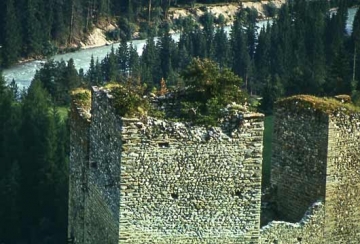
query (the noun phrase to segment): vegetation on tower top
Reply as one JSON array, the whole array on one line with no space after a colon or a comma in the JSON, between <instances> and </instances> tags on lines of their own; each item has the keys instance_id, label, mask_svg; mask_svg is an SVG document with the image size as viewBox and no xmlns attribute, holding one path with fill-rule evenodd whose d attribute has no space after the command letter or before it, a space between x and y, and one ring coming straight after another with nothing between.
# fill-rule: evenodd
<instances>
[{"instance_id":1,"label":"vegetation on tower top","mask_svg":"<svg viewBox=\"0 0 360 244\"><path fill-rule=\"evenodd\" d=\"M347 113L360 113L360 108L356 106L347 100L349 96L341 95L337 96L333 98L327 97L322 98L309 95L297 95L281 99L277 102L277 106L285 107L296 110L314 110L322 112L326 114L330 114L337 111L341 111Z\"/></svg>"},{"instance_id":2,"label":"vegetation on tower top","mask_svg":"<svg viewBox=\"0 0 360 244\"><path fill-rule=\"evenodd\" d=\"M112 102L117 112L121 116L130 117L134 116L139 117L146 115L165 118L190 121L196 124L209 125L214 125L218 123L223 108L232 103L242 104L246 101L247 93L240 89L243 80L226 68L220 69L216 63L207 59L201 59L195 58L182 74L185 84L185 88L168 91L164 80L162 82L162 88L158 93L159 97L166 98L170 96L179 107L179 113L173 117L165 116L164 111L159 111L151 105L151 99L154 99L154 94L146 92L146 86L135 82L129 81L122 84L113 84L103 87L109 89L110 93L113 97Z\"/></svg>"},{"instance_id":3,"label":"vegetation on tower top","mask_svg":"<svg viewBox=\"0 0 360 244\"><path fill-rule=\"evenodd\" d=\"M76 105L80 106L85 110L90 110L91 106L91 94L90 90L82 88L76 88L78 89L74 89L71 93L72 100L74 101Z\"/></svg>"}]
</instances>

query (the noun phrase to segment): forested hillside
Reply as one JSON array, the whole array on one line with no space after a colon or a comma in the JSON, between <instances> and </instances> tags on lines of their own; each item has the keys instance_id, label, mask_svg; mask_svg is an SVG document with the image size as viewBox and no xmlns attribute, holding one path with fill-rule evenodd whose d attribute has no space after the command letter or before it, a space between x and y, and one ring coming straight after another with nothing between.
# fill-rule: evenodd
<instances>
[{"instance_id":1,"label":"forested hillside","mask_svg":"<svg viewBox=\"0 0 360 244\"><path fill-rule=\"evenodd\" d=\"M0 215L0 243L8 244L15 243L66 243L67 220L68 168L69 140L67 119L61 115L60 110L52 105L50 97L39 82L34 82L26 94L20 94L15 86L5 88L5 81L0 78ZM15 100L21 96L21 102Z\"/></svg>"},{"instance_id":2,"label":"forested hillside","mask_svg":"<svg viewBox=\"0 0 360 244\"><path fill-rule=\"evenodd\" d=\"M207 13L201 17L198 24L190 17L179 20L176 27L181 31L179 43L175 43L171 37L169 23L163 23L158 41L150 36L143 50L143 54L140 58L133 46L123 41L117 50L113 50L102 60L96 60L92 59L89 70L84 74L81 70L78 77L70 82L85 86L102 85L110 81L123 82L129 79L146 84L148 91L160 88L160 82L163 78L169 88L181 87L185 84L181 73L188 65L193 58L210 59L218 63L220 69L229 68L243 80L243 88L251 94L263 97L261 108L263 112L271 113L273 102L279 97L302 93L322 96L340 94L352 94L355 99L359 93L360 67L358 51L359 47L359 27L360 19L359 12L355 17L353 31L350 35L346 30L347 9L351 6L349 1L336 1L332 3L325 1L295 1L278 9L278 15L272 25L268 25L258 31L256 25L258 13L255 9L242 9L237 15L228 36L224 29L224 24L220 18L215 18L211 13ZM62 82L60 76L55 76L54 80L48 74L62 73L58 69L67 65L50 62L36 75L53 96L58 90L68 91L62 88L66 83ZM337 12L330 12L332 6L338 6ZM74 66L70 61L69 65Z\"/></svg>"},{"instance_id":3,"label":"forested hillside","mask_svg":"<svg viewBox=\"0 0 360 244\"><path fill-rule=\"evenodd\" d=\"M134 97L126 102L126 109L137 108L137 98L154 93L162 95L171 90L188 89L193 95L181 103L182 111L199 111L202 117L195 118L187 112L188 119L210 125L215 123L221 107L233 100L243 101L246 97L251 104L251 94L262 98L260 106L255 102L252 108L271 115L274 101L279 98L299 93L326 96L341 94L351 95L355 104L360 104L360 10L356 14L352 33L346 33L347 8L360 1L355 0L313 1L294 0L277 10L277 18L263 29L256 31L257 13L255 9L243 9L237 14L229 35L225 33L223 20L207 13L197 22L191 18L180 19L176 24L181 33L179 43L174 42L170 34L170 23L160 22L157 42L151 31L141 57L133 46L124 41L103 60L91 60L89 71L76 71L73 60L58 62L49 60L36 75L28 91L18 91L15 81L6 87L4 80L0 77L0 244L25 244L66 243L67 217L69 142L69 131L66 111L70 102L70 91L77 87L89 87L93 85L105 85L111 82L123 85ZM66 45L78 38L98 19L116 16L119 24L130 23L136 15L146 23L151 23L158 15L161 20L169 5L190 2L156 1L113 1L11 0L2 0L0 4L0 39L3 61L6 65L15 62L19 57L45 55L55 45ZM329 11L336 6L338 11Z\"/></svg>"},{"instance_id":4,"label":"forested hillside","mask_svg":"<svg viewBox=\"0 0 360 244\"><path fill-rule=\"evenodd\" d=\"M147 1L133 0L2 0L0 3L0 45L2 48L3 65L7 66L13 64L20 58L31 58L42 57L54 54L59 49L74 47L89 34L94 25L103 22L113 22L119 26L119 30L109 34L113 37L131 38L131 34L135 29L143 31L147 31L152 27L158 26L160 22L166 19L168 11L171 6L190 6L196 3L211 3L216 2L211 0L203 0L199 1L191 0L151 0Z\"/></svg>"}]
</instances>

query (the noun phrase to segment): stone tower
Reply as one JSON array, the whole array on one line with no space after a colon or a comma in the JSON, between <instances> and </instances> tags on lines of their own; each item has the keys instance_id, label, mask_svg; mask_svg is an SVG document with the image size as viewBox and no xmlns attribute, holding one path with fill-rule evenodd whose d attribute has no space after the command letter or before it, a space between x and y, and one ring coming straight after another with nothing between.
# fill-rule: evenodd
<instances>
[{"instance_id":1,"label":"stone tower","mask_svg":"<svg viewBox=\"0 0 360 244\"><path fill-rule=\"evenodd\" d=\"M316 201L323 200L325 213L321 222L323 239L318 243L360 243L360 237L360 115L359 110L353 106L334 99L323 99L310 96L300 95L281 100L276 106L275 114L271 181L277 190L277 197L278 210L281 215L282 219L292 222L300 221L307 209Z\"/></svg>"},{"instance_id":2,"label":"stone tower","mask_svg":"<svg viewBox=\"0 0 360 244\"><path fill-rule=\"evenodd\" d=\"M80 113L83 109L79 102L73 104L71 127L70 197L69 202L69 237L73 243L202 243L258 243L260 239L261 171L262 157L263 115L229 109L232 113L224 117L223 121L218 127L190 126L190 124L150 118L125 118L117 115L111 101L114 99L106 89L93 87L91 99L91 117L86 118Z\"/></svg>"}]
</instances>

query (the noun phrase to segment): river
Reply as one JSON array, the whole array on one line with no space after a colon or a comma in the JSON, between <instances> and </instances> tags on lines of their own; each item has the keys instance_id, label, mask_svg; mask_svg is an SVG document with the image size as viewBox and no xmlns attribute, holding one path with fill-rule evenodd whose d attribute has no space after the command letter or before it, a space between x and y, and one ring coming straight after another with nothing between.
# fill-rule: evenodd
<instances>
[{"instance_id":1,"label":"river","mask_svg":"<svg viewBox=\"0 0 360 244\"><path fill-rule=\"evenodd\" d=\"M39 60L32 61L18 64L10 68L3 70L3 75L7 83L9 83L14 79L18 85L20 89L28 87L35 74L37 70L41 68L44 62ZM66 61L72 58L77 69L82 69L86 72L88 70L91 58L92 55L96 61L97 57L100 61L111 51L111 46L104 46L88 49L83 49L75 52L63 54L56 55L50 58L56 61L64 60ZM357 8L350 8L348 11L348 18L346 28L348 33L350 34L352 30L353 21L356 13ZM140 55L147 40L135 40L131 42L136 48ZM179 40L180 34L176 33L172 35L174 40L177 41ZM265 25L268 21L259 21L258 26L261 27ZM118 48L119 44L112 44L115 50ZM231 27L226 27L226 31L229 32Z\"/></svg>"}]
</instances>

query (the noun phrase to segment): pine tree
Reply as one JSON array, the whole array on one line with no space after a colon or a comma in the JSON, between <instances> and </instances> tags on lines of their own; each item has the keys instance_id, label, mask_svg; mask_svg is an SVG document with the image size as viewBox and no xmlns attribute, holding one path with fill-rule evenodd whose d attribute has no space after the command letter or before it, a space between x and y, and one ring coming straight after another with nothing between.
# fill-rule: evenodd
<instances>
[{"instance_id":1,"label":"pine tree","mask_svg":"<svg viewBox=\"0 0 360 244\"><path fill-rule=\"evenodd\" d=\"M16 161L11 164L10 170L1 172L4 174L4 178L0 179L0 197L2 200L0 203L0 219L1 217L0 225L0 232L1 240L7 243L14 243L14 241L19 240L21 235L20 227L21 225L20 218L21 220L21 210L19 206L20 200L20 171L18 163Z\"/></svg>"},{"instance_id":2,"label":"pine tree","mask_svg":"<svg viewBox=\"0 0 360 244\"><path fill-rule=\"evenodd\" d=\"M120 75L126 77L128 76L129 64L129 52L127 42L124 40L122 40L117 50L116 55L117 57Z\"/></svg>"},{"instance_id":3,"label":"pine tree","mask_svg":"<svg viewBox=\"0 0 360 244\"><path fill-rule=\"evenodd\" d=\"M342 45L336 52L336 56L335 56L328 75L327 80L324 86L325 91L330 95L347 94L351 94L351 76L348 55L344 47Z\"/></svg>"},{"instance_id":4,"label":"pine tree","mask_svg":"<svg viewBox=\"0 0 360 244\"><path fill-rule=\"evenodd\" d=\"M309 59L309 61L306 66L309 70L310 74L309 77L307 77L311 84L307 87L311 92L313 94L317 95L321 93L321 88L325 81L326 74L325 57L325 48L323 39L325 28L325 23L323 17L325 13L322 11L317 2L315 2L310 4L310 8L314 8L311 12L313 15L309 17L308 23L309 27L307 31L307 47L306 47Z\"/></svg>"},{"instance_id":5,"label":"pine tree","mask_svg":"<svg viewBox=\"0 0 360 244\"><path fill-rule=\"evenodd\" d=\"M231 37L232 55L233 59L232 64L232 68L233 72L241 77L242 77L245 82L245 86L247 90L248 87L248 79L250 68L250 62L251 62L248 49L246 36L243 30L243 26L241 23L241 19L237 18L234 23L231 30Z\"/></svg>"},{"instance_id":6,"label":"pine tree","mask_svg":"<svg viewBox=\"0 0 360 244\"><path fill-rule=\"evenodd\" d=\"M68 60L64 76L65 85L68 92L75 88L79 87L81 85L81 81L74 63L74 61L72 58Z\"/></svg>"},{"instance_id":7,"label":"pine tree","mask_svg":"<svg viewBox=\"0 0 360 244\"><path fill-rule=\"evenodd\" d=\"M54 173L55 183L55 189L53 202L54 210L55 240L60 244L66 242L66 237L68 221L68 192L69 152L70 145L69 140L69 122L67 118L65 120L60 118L55 107L55 113L53 113L53 117L55 124L56 130L55 161L55 169Z\"/></svg>"},{"instance_id":8,"label":"pine tree","mask_svg":"<svg viewBox=\"0 0 360 244\"><path fill-rule=\"evenodd\" d=\"M206 40L205 36L199 26L196 26L194 30L191 34L191 48L187 50L189 50L191 56L194 57L204 58L207 57L207 47Z\"/></svg>"},{"instance_id":9,"label":"pine tree","mask_svg":"<svg viewBox=\"0 0 360 244\"><path fill-rule=\"evenodd\" d=\"M254 63L256 71L256 78L258 82L258 86L257 89L261 91L265 84L270 72L270 59L271 61L270 52L270 25L268 24L269 25L265 28L261 29L260 33L258 37L258 43L254 57Z\"/></svg>"},{"instance_id":10,"label":"pine tree","mask_svg":"<svg viewBox=\"0 0 360 244\"><path fill-rule=\"evenodd\" d=\"M24 47L24 51L27 56L31 56L33 57L37 55L41 54L42 50L43 37L43 33L41 29L41 21L42 21L39 17L39 0L26 0L26 23L24 26L23 32L25 33L24 37L24 41L27 45Z\"/></svg>"},{"instance_id":11,"label":"pine tree","mask_svg":"<svg viewBox=\"0 0 360 244\"><path fill-rule=\"evenodd\" d=\"M132 44L133 43L130 43L129 48L129 74L132 78L137 79L139 78L141 74L139 73L141 72L140 67L140 59L137 51Z\"/></svg>"},{"instance_id":12,"label":"pine tree","mask_svg":"<svg viewBox=\"0 0 360 244\"><path fill-rule=\"evenodd\" d=\"M111 51L104 59L101 63L101 69L102 69L105 81L115 81L118 75L118 71L117 58L114 49L112 45Z\"/></svg>"},{"instance_id":13,"label":"pine tree","mask_svg":"<svg viewBox=\"0 0 360 244\"><path fill-rule=\"evenodd\" d=\"M54 20L53 21L51 31L51 35L53 40L59 45L63 45L67 43L68 31L67 27L66 29L66 24L64 12L66 9L63 1L61 0L55 0L53 11Z\"/></svg>"},{"instance_id":14,"label":"pine tree","mask_svg":"<svg viewBox=\"0 0 360 244\"><path fill-rule=\"evenodd\" d=\"M89 86L99 85L97 83L97 79L95 63L93 55L92 54L91 59L89 69L86 74L86 78L88 83L88 87Z\"/></svg>"},{"instance_id":15,"label":"pine tree","mask_svg":"<svg viewBox=\"0 0 360 244\"><path fill-rule=\"evenodd\" d=\"M175 44L169 32L170 28L167 23L165 30L163 34L160 38L158 44L159 55L161 71L162 71L161 77L159 81L158 82L160 83L161 78L167 79L172 71L172 62L173 56L172 58L172 53L175 48Z\"/></svg>"},{"instance_id":16,"label":"pine tree","mask_svg":"<svg viewBox=\"0 0 360 244\"><path fill-rule=\"evenodd\" d=\"M200 17L200 23L202 24L203 28L203 33L205 38L206 50L204 57L208 58L212 57L213 50L214 30L214 17L212 13L208 12L205 13L205 14Z\"/></svg>"},{"instance_id":17,"label":"pine tree","mask_svg":"<svg viewBox=\"0 0 360 244\"><path fill-rule=\"evenodd\" d=\"M24 211L22 215L22 233L23 237L37 243L40 243L40 239L46 233L42 233L41 224L48 211L49 206L45 206L47 202L45 198L51 198L52 196L47 188L53 188L52 179L52 174L50 171L54 164L53 159L54 151L52 138L51 124L49 120L49 99L47 93L42 87L40 81L34 80L28 90L23 102L22 113L22 123L20 131L22 138L22 149L21 158L19 164L21 171L27 174L22 174L21 183L21 195L22 199L21 204L21 209L31 209L31 211Z\"/></svg>"},{"instance_id":18,"label":"pine tree","mask_svg":"<svg viewBox=\"0 0 360 244\"><path fill-rule=\"evenodd\" d=\"M6 9L5 15L3 20L4 22L4 44L2 48L3 53L4 65L8 66L16 62L20 55L21 43L21 31L19 25L19 20L17 16L16 11L14 4L14 0L7 0L5 5Z\"/></svg>"},{"instance_id":19,"label":"pine tree","mask_svg":"<svg viewBox=\"0 0 360 244\"><path fill-rule=\"evenodd\" d=\"M229 66L230 52L230 47L229 42L227 36L223 27L222 27L218 29L217 29L215 34L214 41L214 60L219 63L220 69L224 68Z\"/></svg>"},{"instance_id":20,"label":"pine tree","mask_svg":"<svg viewBox=\"0 0 360 244\"><path fill-rule=\"evenodd\" d=\"M145 46L144 47L143 53L140 60L141 66L142 81L146 83L151 87L159 83L162 75L161 72L159 56L158 48L157 50L153 37L149 37L147 41Z\"/></svg>"}]
</instances>

